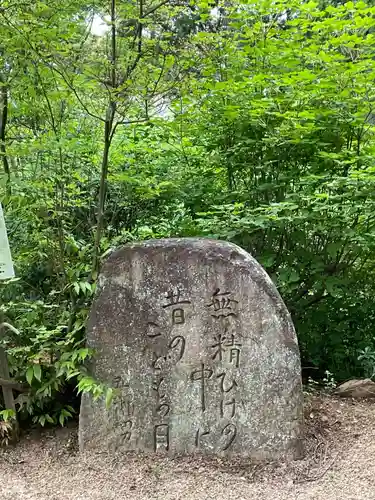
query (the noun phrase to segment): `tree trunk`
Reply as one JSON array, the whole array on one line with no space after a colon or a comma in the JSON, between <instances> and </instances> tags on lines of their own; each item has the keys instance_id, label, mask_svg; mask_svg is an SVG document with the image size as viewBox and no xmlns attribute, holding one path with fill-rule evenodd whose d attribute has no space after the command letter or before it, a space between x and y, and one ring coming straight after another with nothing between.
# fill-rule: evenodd
<instances>
[{"instance_id":1,"label":"tree trunk","mask_svg":"<svg viewBox=\"0 0 375 500\"><path fill-rule=\"evenodd\" d=\"M96 277L99 269L100 259L100 243L103 231L104 221L105 204L107 189L108 165L110 147L112 142L114 127L114 121L116 113L116 102L112 93L108 105L104 129L104 145L101 168L101 174L98 204L97 219L97 223L94 247L94 252L91 276L94 280ZM110 73L111 79L111 88L112 92L117 88L117 70L116 66L117 60L116 43L116 0L111 0L111 52L110 57L111 69Z\"/></svg>"},{"instance_id":2,"label":"tree trunk","mask_svg":"<svg viewBox=\"0 0 375 500\"><path fill-rule=\"evenodd\" d=\"M94 247L94 254L92 268L92 278L95 279L99 268L100 252L100 241L102 236L104 221L105 203L107 188L108 166L109 154L112 136L113 124L116 108L115 102L111 102L108 109L104 129L104 145L101 168L101 173L99 193L98 201L97 222Z\"/></svg>"},{"instance_id":3,"label":"tree trunk","mask_svg":"<svg viewBox=\"0 0 375 500\"><path fill-rule=\"evenodd\" d=\"M6 152L6 128L8 116L8 88L4 78L0 73L0 155L2 159L4 171L7 178L6 189L7 195L11 195L11 189L10 168L9 163Z\"/></svg>"}]
</instances>

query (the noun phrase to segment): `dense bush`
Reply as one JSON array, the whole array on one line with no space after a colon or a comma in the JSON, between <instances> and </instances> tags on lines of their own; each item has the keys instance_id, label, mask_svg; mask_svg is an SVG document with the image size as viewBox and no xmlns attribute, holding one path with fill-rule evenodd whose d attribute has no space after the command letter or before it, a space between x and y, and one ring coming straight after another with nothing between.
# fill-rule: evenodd
<instances>
[{"instance_id":1,"label":"dense bush","mask_svg":"<svg viewBox=\"0 0 375 500\"><path fill-rule=\"evenodd\" d=\"M93 4L78 0L65 4L16 1L5 3L0 9L3 27L0 34L0 146L4 172L1 191L17 278L0 286L1 313L20 333L8 332L5 341L14 378L30 385L30 395L18 397L20 415L40 423L64 423L77 409L77 392L88 390L111 397L111 391L86 376L83 362L92 354L84 345L86 319L95 287L99 263L111 249L132 240L177 236L206 236L233 241L252 253L263 265L277 285L292 314L300 341L303 364L318 378L328 369L338 381L354 376L373 375L375 360L374 320L375 256L374 81L375 74L374 39L375 9L362 2L320 6L313 2L236 2L229 7L213 10L204 2L184 4L140 4L136 2L116 5L115 21L101 37L92 33L92 21L107 14L105 2Z\"/></svg>"}]
</instances>

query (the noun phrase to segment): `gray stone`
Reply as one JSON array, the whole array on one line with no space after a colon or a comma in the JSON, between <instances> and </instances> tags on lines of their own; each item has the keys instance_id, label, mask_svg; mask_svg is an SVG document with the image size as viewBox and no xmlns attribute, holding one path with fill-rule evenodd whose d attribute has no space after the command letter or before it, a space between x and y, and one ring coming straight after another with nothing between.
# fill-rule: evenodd
<instances>
[{"instance_id":1,"label":"gray stone","mask_svg":"<svg viewBox=\"0 0 375 500\"><path fill-rule=\"evenodd\" d=\"M335 394L341 397L360 399L365 398L375 398L375 383L370 379L360 379L358 380L350 380L338 386L335 391Z\"/></svg>"},{"instance_id":2,"label":"gray stone","mask_svg":"<svg viewBox=\"0 0 375 500\"><path fill-rule=\"evenodd\" d=\"M236 245L216 240L188 239L152 240L123 247L109 257L102 269L88 327L88 345L98 351L89 369L94 377L118 389L118 395L107 410L102 398L96 401L85 393L82 400L79 437L81 449L157 452L163 454L212 454L226 456L239 456L263 459L301 456L302 400L299 351L295 333L288 311L268 275L252 257Z\"/></svg>"}]
</instances>

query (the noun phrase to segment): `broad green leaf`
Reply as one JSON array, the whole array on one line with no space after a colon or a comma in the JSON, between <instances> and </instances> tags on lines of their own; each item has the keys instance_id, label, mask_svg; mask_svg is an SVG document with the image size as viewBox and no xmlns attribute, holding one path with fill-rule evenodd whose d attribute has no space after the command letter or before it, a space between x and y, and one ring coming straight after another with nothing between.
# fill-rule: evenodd
<instances>
[{"instance_id":1,"label":"broad green leaf","mask_svg":"<svg viewBox=\"0 0 375 500\"><path fill-rule=\"evenodd\" d=\"M33 366L33 374L36 379L40 382L41 381L42 373L41 367L40 364L35 363Z\"/></svg>"},{"instance_id":2,"label":"broad green leaf","mask_svg":"<svg viewBox=\"0 0 375 500\"><path fill-rule=\"evenodd\" d=\"M29 384L30 385L31 385L34 375L34 369L33 365L31 366L29 366L26 372L26 379Z\"/></svg>"}]
</instances>

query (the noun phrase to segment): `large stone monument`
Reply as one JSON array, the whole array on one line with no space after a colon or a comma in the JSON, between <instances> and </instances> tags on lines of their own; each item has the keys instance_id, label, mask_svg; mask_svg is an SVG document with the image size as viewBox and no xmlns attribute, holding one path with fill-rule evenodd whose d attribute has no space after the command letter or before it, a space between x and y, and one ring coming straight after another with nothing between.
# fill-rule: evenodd
<instances>
[{"instance_id":1,"label":"large stone monument","mask_svg":"<svg viewBox=\"0 0 375 500\"><path fill-rule=\"evenodd\" d=\"M103 399L95 401L87 394L83 395L80 419L80 449L154 452L164 454L211 454L259 458L298 457L301 453L302 399L299 352L295 332L288 312L269 276L252 257L236 245L207 239L164 239L128 245L114 252L103 265L88 327L88 345L97 351L90 368L93 376L117 389L117 395L108 410Z\"/></svg>"}]
</instances>

